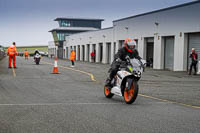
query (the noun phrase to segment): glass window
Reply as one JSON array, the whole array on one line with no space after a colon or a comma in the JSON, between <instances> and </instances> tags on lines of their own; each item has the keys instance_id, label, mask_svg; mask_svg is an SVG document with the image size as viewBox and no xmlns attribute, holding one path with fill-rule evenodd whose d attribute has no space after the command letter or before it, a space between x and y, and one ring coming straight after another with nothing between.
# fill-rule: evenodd
<instances>
[{"instance_id":1,"label":"glass window","mask_svg":"<svg viewBox=\"0 0 200 133\"><path fill-rule=\"evenodd\" d=\"M62 20L60 22L60 27L70 27L71 26L71 22L70 21Z\"/></svg>"},{"instance_id":2,"label":"glass window","mask_svg":"<svg viewBox=\"0 0 200 133\"><path fill-rule=\"evenodd\" d=\"M63 33L59 33L57 34L58 38L59 41L64 41L65 39L65 34Z\"/></svg>"}]
</instances>

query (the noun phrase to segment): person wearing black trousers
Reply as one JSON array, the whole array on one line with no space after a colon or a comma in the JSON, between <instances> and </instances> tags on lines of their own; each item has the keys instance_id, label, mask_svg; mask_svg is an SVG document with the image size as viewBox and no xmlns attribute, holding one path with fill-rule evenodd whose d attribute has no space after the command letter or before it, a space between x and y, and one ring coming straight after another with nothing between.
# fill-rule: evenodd
<instances>
[{"instance_id":1,"label":"person wearing black trousers","mask_svg":"<svg viewBox=\"0 0 200 133\"><path fill-rule=\"evenodd\" d=\"M197 67L196 66L198 62L198 56L194 48L192 48L192 54L191 52L190 57L192 61L190 65L190 68L189 75L191 75L192 69L193 66L194 68L194 75L196 75L197 71Z\"/></svg>"}]
</instances>

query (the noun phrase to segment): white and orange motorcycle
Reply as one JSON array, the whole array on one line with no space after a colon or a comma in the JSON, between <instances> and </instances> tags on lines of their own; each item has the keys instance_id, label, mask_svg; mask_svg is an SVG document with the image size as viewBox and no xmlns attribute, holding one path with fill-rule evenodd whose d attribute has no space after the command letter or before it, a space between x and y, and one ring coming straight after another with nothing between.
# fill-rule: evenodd
<instances>
[{"instance_id":1,"label":"white and orange motorcycle","mask_svg":"<svg viewBox=\"0 0 200 133\"><path fill-rule=\"evenodd\" d=\"M121 64L119 70L116 75L111 82L111 86L104 86L104 93L106 97L107 98L111 98L115 95L122 96L127 104L131 104L136 100L138 93L139 89L138 82L139 81L144 70L144 66L146 65L146 61L144 60L139 60L135 58L131 59L128 56L127 58L127 62Z\"/></svg>"}]
</instances>

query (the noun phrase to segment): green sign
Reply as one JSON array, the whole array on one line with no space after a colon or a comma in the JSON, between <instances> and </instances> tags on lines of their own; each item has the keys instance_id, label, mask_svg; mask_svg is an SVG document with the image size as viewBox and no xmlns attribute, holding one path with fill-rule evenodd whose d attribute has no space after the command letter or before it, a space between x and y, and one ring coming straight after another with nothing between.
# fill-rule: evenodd
<instances>
[{"instance_id":1,"label":"green sign","mask_svg":"<svg viewBox=\"0 0 200 133\"><path fill-rule=\"evenodd\" d=\"M58 42L58 37L56 31L54 31L52 32L53 36L55 42Z\"/></svg>"}]
</instances>

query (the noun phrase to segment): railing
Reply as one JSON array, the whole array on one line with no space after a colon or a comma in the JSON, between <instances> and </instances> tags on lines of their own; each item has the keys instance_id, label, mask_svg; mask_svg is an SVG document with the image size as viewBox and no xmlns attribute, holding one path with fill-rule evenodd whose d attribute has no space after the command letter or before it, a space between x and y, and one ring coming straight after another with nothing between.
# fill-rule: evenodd
<instances>
[{"instance_id":1,"label":"railing","mask_svg":"<svg viewBox=\"0 0 200 133\"><path fill-rule=\"evenodd\" d=\"M5 51L1 49L0 50L0 60L4 58L6 55L5 56Z\"/></svg>"}]
</instances>

